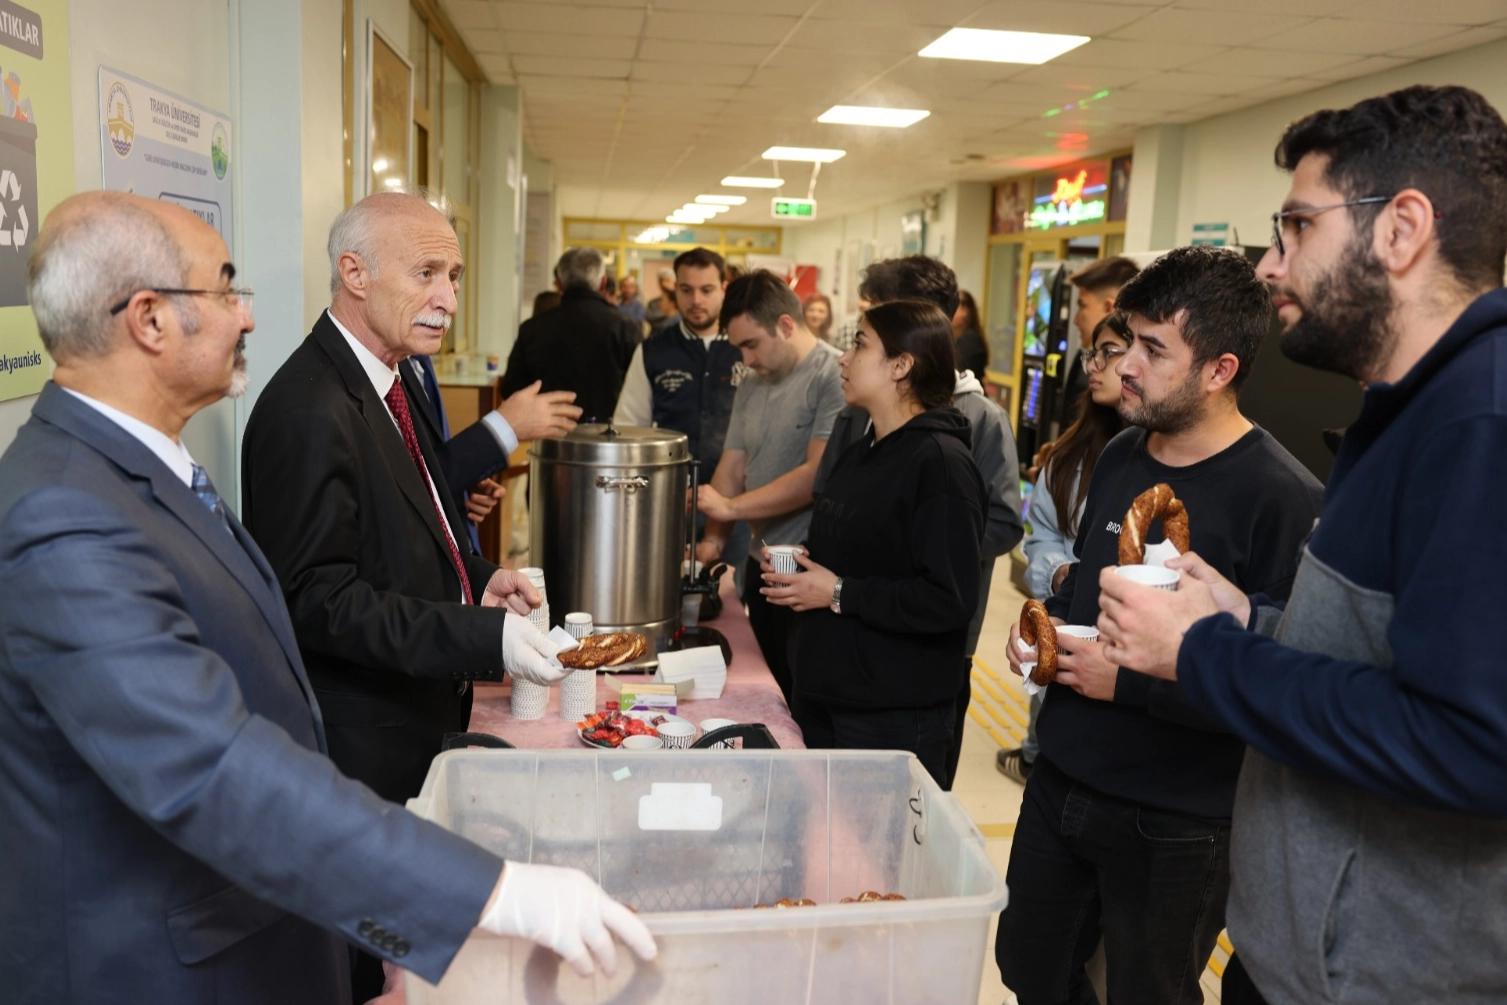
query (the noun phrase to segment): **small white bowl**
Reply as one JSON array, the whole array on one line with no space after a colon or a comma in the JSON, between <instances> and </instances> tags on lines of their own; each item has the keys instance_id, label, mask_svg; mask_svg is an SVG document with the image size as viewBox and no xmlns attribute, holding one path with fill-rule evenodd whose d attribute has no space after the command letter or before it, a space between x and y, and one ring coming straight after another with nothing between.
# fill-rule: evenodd
<instances>
[{"instance_id":1,"label":"small white bowl","mask_svg":"<svg viewBox=\"0 0 1507 1005\"><path fill-rule=\"evenodd\" d=\"M1116 567L1116 574L1142 585L1168 591L1175 591L1181 576L1180 572L1162 567L1142 565L1127 565Z\"/></svg>"},{"instance_id":2,"label":"small white bowl","mask_svg":"<svg viewBox=\"0 0 1507 1005\"><path fill-rule=\"evenodd\" d=\"M699 726L703 734L709 733L715 730L729 726L738 725L735 720L723 718L711 718L700 721ZM734 741L730 740L724 740L714 745L714 749L731 749Z\"/></svg>"},{"instance_id":3,"label":"small white bowl","mask_svg":"<svg viewBox=\"0 0 1507 1005\"><path fill-rule=\"evenodd\" d=\"M671 749L685 749L690 747L696 732L696 727L688 722L668 721L655 727L665 746Z\"/></svg>"},{"instance_id":4,"label":"small white bowl","mask_svg":"<svg viewBox=\"0 0 1507 1005\"><path fill-rule=\"evenodd\" d=\"M642 735L634 735L626 738L621 745L621 749L638 752L662 749L665 743L658 737Z\"/></svg>"}]
</instances>

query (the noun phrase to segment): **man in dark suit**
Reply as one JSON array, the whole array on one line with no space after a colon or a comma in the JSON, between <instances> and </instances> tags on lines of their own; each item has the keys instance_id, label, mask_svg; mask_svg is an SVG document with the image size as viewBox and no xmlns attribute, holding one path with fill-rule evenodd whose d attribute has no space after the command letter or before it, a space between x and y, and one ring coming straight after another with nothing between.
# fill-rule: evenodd
<instances>
[{"instance_id":1,"label":"man in dark suit","mask_svg":"<svg viewBox=\"0 0 1507 1005\"><path fill-rule=\"evenodd\" d=\"M589 952L610 969L611 947L600 953L603 923L651 956L647 933L580 873L502 861L484 850L392 806L336 770L327 757L323 724L272 569L178 437L194 412L245 387L244 337L252 328L249 290L237 290L224 241L181 207L118 193L90 193L69 199L49 215L33 254L28 296L56 371L0 464L0 868L0 997L15 1005L194 1005L341 1005L351 1000L346 939L437 982L474 926L537 939L589 968ZM570 924L584 902L601 906L594 922ZM539 936L563 920L564 939Z\"/></svg>"},{"instance_id":2,"label":"man in dark suit","mask_svg":"<svg viewBox=\"0 0 1507 1005\"><path fill-rule=\"evenodd\" d=\"M545 391L569 390L576 392L576 402L582 409L583 421L606 423L612 418L630 360L642 339L641 327L622 313L602 295L606 280L605 264L599 251L586 247L567 250L555 268L555 284L561 292L561 306L522 323L500 387L504 395L512 395L539 379Z\"/></svg>"}]
</instances>

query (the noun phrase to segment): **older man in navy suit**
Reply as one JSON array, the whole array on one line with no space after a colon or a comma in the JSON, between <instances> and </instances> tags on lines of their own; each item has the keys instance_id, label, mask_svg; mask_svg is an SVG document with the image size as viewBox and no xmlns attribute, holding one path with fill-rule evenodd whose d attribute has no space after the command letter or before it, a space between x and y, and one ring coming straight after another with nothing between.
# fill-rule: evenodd
<instances>
[{"instance_id":1,"label":"older man in navy suit","mask_svg":"<svg viewBox=\"0 0 1507 1005\"><path fill-rule=\"evenodd\" d=\"M215 232L182 208L118 193L91 193L68 200L49 216L32 260L29 294L43 339L58 368L0 462L0 897L0 985L7 1003L214 1003L225 1005L349 1002L347 939L436 982L474 926L547 944L580 970L613 966L612 931L643 956L655 953L646 928L578 871L511 863L394 807L339 772L327 756L323 725L274 573L178 436L193 413L244 386L243 338L252 328L249 291L237 289L225 245Z\"/></svg>"}]
</instances>

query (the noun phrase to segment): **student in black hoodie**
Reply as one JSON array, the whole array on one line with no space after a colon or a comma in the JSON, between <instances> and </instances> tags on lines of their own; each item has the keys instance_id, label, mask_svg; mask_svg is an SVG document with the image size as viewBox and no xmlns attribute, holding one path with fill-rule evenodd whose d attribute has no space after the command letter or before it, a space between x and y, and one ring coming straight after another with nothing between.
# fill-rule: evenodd
<instances>
[{"instance_id":1,"label":"student in black hoodie","mask_svg":"<svg viewBox=\"0 0 1507 1005\"><path fill-rule=\"evenodd\" d=\"M873 307L864 315L854 345L840 359L845 401L868 410L873 428L839 458L814 509L800 575L781 577L764 565L768 601L801 611L795 628L793 713L810 748L895 749L913 751L939 784L945 785L956 695L963 685L965 639L978 596L987 491L970 453L970 422L951 405L955 381L951 320L932 303L900 300Z\"/></svg>"}]
</instances>

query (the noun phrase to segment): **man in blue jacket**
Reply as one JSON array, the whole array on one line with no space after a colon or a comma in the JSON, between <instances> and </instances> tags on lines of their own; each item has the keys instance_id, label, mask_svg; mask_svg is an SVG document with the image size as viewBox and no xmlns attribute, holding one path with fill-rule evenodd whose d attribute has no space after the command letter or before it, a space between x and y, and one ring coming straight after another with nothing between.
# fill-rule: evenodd
<instances>
[{"instance_id":1,"label":"man in blue jacket","mask_svg":"<svg viewBox=\"0 0 1507 1005\"><path fill-rule=\"evenodd\" d=\"M1307 545L1285 610L1233 588L1192 553L1179 560L1185 576L1174 594L1139 588L1105 571L1100 626L1113 660L1179 683L1193 706L1249 743L1237 794L1228 928L1241 963L1226 973L1225 1002L1500 1003L1507 992L1507 667L1496 627L1507 601L1507 535L1501 514L1507 481L1507 293L1500 288L1507 249L1507 122L1477 93L1458 87L1412 87L1338 110L1320 111L1290 126L1277 147L1276 163L1293 174L1289 195L1274 219L1273 246L1260 265L1284 324L1282 351L1296 361L1352 377L1366 385L1362 411L1345 434L1326 492L1323 515Z\"/></svg>"}]
</instances>

